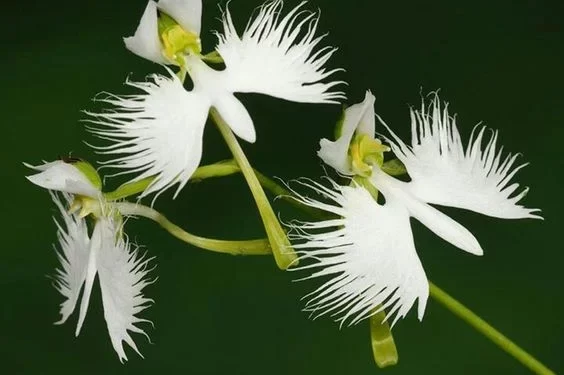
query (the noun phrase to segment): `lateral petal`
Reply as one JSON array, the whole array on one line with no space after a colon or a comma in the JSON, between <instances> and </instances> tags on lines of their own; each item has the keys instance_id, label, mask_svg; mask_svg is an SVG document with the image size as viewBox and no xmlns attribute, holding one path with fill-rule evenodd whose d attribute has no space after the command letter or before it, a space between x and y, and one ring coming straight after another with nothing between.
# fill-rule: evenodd
<instances>
[{"instance_id":1,"label":"lateral petal","mask_svg":"<svg viewBox=\"0 0 564 375\"><path fill-rule=\"evenodd\" d=\"M339 69L326 71L324 65L334 52L335 48L325 47L312 52L320 43L324 36L315 37L318 20L317 14L302 10L303 2L293 9L285 16L281 18L282 1L276 0L265 4L259 8L255 17L249 21L243 35L239 37L228 9L224 9L223 20L224 34L217 34L219 40L216 49L222 57L226 66L225 70L227 86L230 92L251 92L260 93L296 102L323 103L334 103L345 97L342 92L331 91L333 87L343 82L338 80L324 83L320 82L334 73Z\"/></svg>"},{"instance_id":2,"label":"lateral petal","mask_svg":"<svg viewBox=\"0 0 564 375\"><path fill-rule=\"evenodd\" d=\"M402 182L382 172L379 168L375 167L372 172L371 181L380 191L385 196L386 202L390 199L403 203L410 215L418 220L441 238L459 248L475 255L483 255L483 251L479 243L472 233L463 226L445 214L418 199L419 198L410 194L409 183Z\"/></svg>"},{"instance_id":3,"label":"lateral petal","mask_svg":"<svg viewBox=\"0 0 564 375\"><path fill-rule=\"evenodd\" d=\"M67 208L72 200L71 196L67 194L58 195L50 192L52 198L59 211L63 220L60 224L56 219L58 246L57 257L60 263L60 267L56 269L54 277L54 286L65 298L60 307L61 319L54 324L63 324L73 312L76 306L80 293L82 287L85 282L90 251L90 240L86 223L84 219L75 214L69 214Z\"/></svg>"},{"instance_id":4,"label":"lateral petal","mask_svg":"<svg viewBox=\"0 0 564 375\"><path fill-rule=\"evenodd\" d=\"M77 326L75 331L75 335L78 336L81 330L88 308L92 289L97 270L96 259L98 253L103 244L103 227L98 220L95 226L92 235L90 243L90 247L86 269L84 290L82 295Z\"/></svg>"},{"instance_id":5,"label":"lateral petal","mask_svg":"<svg viewBox=\"0 0 564 375\"><path fill-rule=\"evenodd\" d=\"M109 95L97 100L115 107L99 113L86 112L90 117L87 121L95 125L88 128L91 132L112 143L108 146L96 147L101 153L108 155L126 154L104 163L111 167L124 170L120 173L140 173L130 181L132 182L154 175L154 180L141 196L146 196L154 192L158 194L178 183L175 197L185 185L200 162L202 151L203 131L211 103L207 96L195 91L189 92L184 89L181 81L170 71L171 77L152 75L149 82L126 82L131 86L141 90L141 94L122 96Z\"/></svg>"},{"instance_id":6,"label":"lateral petal","mask_svg":"<svg viewBox=\"0 0 564 375\"><path fill-rule=\"evenodd\" d=\"M388 199L384 205L379 205L363 187L341 187L333 183L331 189L312 182L302 182L305 186L327 198L331 203L326 203L300 195L296 198L303 204L342 216L341 218L318 222L294 224L291 238L299 242L294 246L300 255L300 265L294 270L307 270L312 274L304 279L321 278L328 281L304 298L309 298L305 310L317 316L329 314L342 323L354 324L385 308L388 312L388 318L393 317L393 323L405 316L418 299L418 317L422 320L429 291L426 276L415 250L408 212L401 202L394 198Z\"/></svg>"},{"instance_id":7,"label":"lateral petal","mask_svg":"<svg viewBox=\"0 0 564 375\"><path fill-rule=\"evenodd\" d=\"M135 316L148 307L153 301L144 297L142 291L145 286L151 283L146 277L148 272L148 264L151 259L139 254L137 247L116 234L119 230L111 220L100 220L100 226L102 230L102 245L96 259L104 309L104 315L112 344L122 363L127 359L123 346L124 341L138 353L142 356L128 331L143 334L148 337L136 324L149 321Z\"/></svg>"},{"instance_id":8,"label":"lateral petal","mask_svg":"<svg viewBox=\"0 0 564 375\"><path fill-rule=\"evenodd\" d=\"M41 172L34 175L26 177L29 181L39 186L50 190L63 192L71 194L76 194L91 197L97 197L100 192L88 179L85 175L74 166L61 160L49 162L35 166L25 163L23 164L28 167Z\"/></svg>"},{"instance_id":9,"label":"lateral petal","mask_svg":"<svg viewBox=\"0 0 564 375\"><path fill-rule=\"evenodd\" d=\"M332 167L339 172L346 175L351 175L352 173L348 159L348 149L354 135L355 131L366 134L373 137L375 130L375 115L374 108L375 96L369 91L367 91L363 102L352 105L345 110L341 129L341 134L336 141L331 141L325 138L320 140L320 148L317 155L328 165Z\"/></svg>"},{"instance_id":10,"label":"lateral petal","mask_svg":"<svg viewBox=\"0 0 564 375\"><path fill-rule=\"evenodd\" d=\"M158 0L158 8L162 10L177 21L180 26L185 30L200 35L201 27L202 5L202 0Z\"/></svg>"},{"instance_id":11,"label":"lateral petal","mask_svg":"<svg viewBox=\"0 0 564 375\"><path fill-rule=\"evenodd\" d=\"M526 208L519 203L529 189L518 191L519 184L510 182L513 177L525 164L514 166L518 155L502 154L503 148L497 146L498 131L492 131L483 148L483 141L486 128L477 125L465 149L456 125L456 119L448 114L448 103L443 108L436 94L427 108L423 102L420 110L411 110L412 143L410 147L404 143L384 124L393 138L390 142L392 149L396 155L405 165L412 180L408 187L411 193L426 202L466 209L490 216L509 219L524 218L542 218L536 214L539 210Z\"/></svg>"},{"instance_id":12,"label":"lateral petal","mask_svg":"<svg viewBox=\"0 0 564 375\"><path fill-rule=\"evenodd\" d=\"M157 4L154 0L149 0L138 26L133 36L123 38L127 49L141 57L160 64L165 64L169 63L164 57L161 52L162 48L160 39L158 33Z\"/></svg>"}]
</instances>

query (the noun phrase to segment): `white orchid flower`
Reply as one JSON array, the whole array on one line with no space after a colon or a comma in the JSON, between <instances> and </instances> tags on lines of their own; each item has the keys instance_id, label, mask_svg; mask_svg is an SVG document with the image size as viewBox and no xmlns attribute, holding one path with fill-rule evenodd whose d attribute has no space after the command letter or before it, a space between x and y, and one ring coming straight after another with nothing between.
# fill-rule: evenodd
<instances>
[{"instance_id":1,"label":"white orchid flower","mask_svg":"<svg viewBox=\"0 0 564 375\"><path fill-rule=\"evenodd\" d=\"M34 184L49 190L58 191L66 193L79 195L94 198L99 197L101 182L98 186L98 182L91 179L73 163L68 163L62 160L58 160L35 166L25 163L26 166L40 172L31 176L27 176L27 179Z\"/></svg>"},{"instance_id":2,"label":"white orchid flower","mask_svg":"<svg viewBox=\"0 0 564 375\"><path fill-rule=\"evenodd\" d=\"M228 8L222 15L223 33L217 33L218 43L215 49L225 64L225 70L216 70L206 64L200 52L200 32L201 0L162 0L157 3L150 1L134 36L125 39L126 45L134 53L158 63L179 65L189 73L194 85L192 91L186 91L181 80L169 71L170 76L153 75L150 82L126 82L143 92L137 95L121 96L110 95L100 101L113 105L114 109L98 113L89 113L93 133L113 144L99 148L102 153L123 155L107 162L109 166L123 170L122 173L138 173L131 182L152 176L156 177L142 195L161 192L178 183L176 194L183 188L201 160L204 125L211 107L215 108L237 136L249 142L256 142L256 133L252 118L234 93L259 93L295 102L318 103L334 103L345 96L331 89L343 81L320 82L340 69L327 70L323 67L336 49L328 47L316 49L324 36L315 36L318 22L317 14L303 11L303 2L282 17L282 1L278 0L263 5L249 22L241 37L237 32ZM169 26L159 35L159 17L166 17Z\"/></svg>"},{"instance_id":3,"label":"white orchid flower","mask_svg":"<svg viewBox=\"0 0 564 375\"><path fill-rule=\"evenodd\" d=\"M112 345L121 362L127 360L123 345L124 341L142 357L129 332L147 334L136 324L149 321L135 316L149 306L152 300L145 298L142 293L143 288L150 283L147 278L149 259L139 254L138 248L123 237L121 225L113 216L112 212L104 212L103 204L98 205L102 209L84 211L85 207L79 212L70 213L68 207L74 200L74 195L95 200L102 199L98 186L90 181L81 170L72 164L60 160L34 167L41 172L27 178L38 186L49 189L52 197L62 216L62 223L57 221L59 247L58 256L61 266L56 270L54 286L65 298L60 307L61 318L56 324L63 324L79 304L79 317L75 333L79 334L87 312L94 280L97 274L100 285L105 318ZM89 234L85 213L95 213L97 217L92 234ZM82 296L79 303L79 296L83 288ZM55 192L63 192L58 196Z\"/></svg>"},{"instance_id":4,"label":"white orchid flower","mask_svg":"<svg viewBox=\"0 0 564 375\"><path fill-rule=\"evenodd\" d=\"M463 250L476 255L482 255L483 251L476 238L465 227L433 207L429 203L466 209L494 217L509 219L528 218L541 219L536 209L528 209L518 204L528 191L510 180L525 164L515 166L517 155L503 154L497 143L497 132L492 132L483 146L486 127L476 127L466 147L462 143L454 118L448 114L446 103L443 108L437 95L427 108L424 103L419 110L411 110L412 141L410 146L406 144L386 125L392 139L386 138L396 156L404 163L411 178L411 182L403 182L384 173L377 164L373 165L370 182L385 197L385 203L378 203L368 190L359 184L340 186L333 182L329 188L314 182L301 182L328 199L329 203L301 195L297 198L305 204L334 214L338 217L327 221L295 224L294 238L302 241L294 247L301 252L301 259L314 258L314 263L297 267L313 271L306 279L331 276L329 280L311 294L306 309L318 315L331 314L343 323L354 324L384 309L388 310L388 318L393 317L393 324L406 315L418 299L418 318L422 320L429 292L429 286L424 270L416 253L410 221L411 217L415 218L440 237ZM345 144L323 140L319 154L323 160L341 173L351 174L347 164L347 147L354 132L362 131L361 122L371 132L374 114L372 94L368 93L365 102L351 107L345 114L342 133Z\"/></svg>"}]
</instances>

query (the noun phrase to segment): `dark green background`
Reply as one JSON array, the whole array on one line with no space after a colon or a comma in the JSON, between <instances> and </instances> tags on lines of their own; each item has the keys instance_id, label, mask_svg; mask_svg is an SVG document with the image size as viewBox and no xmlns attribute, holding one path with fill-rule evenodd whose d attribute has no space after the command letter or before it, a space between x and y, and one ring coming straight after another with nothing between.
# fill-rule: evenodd
<instances>
[{"instance_id":1,"label":"dark green background","mask_svg":"<svg viewBox=\"0 0 564 375\"><path fill-rule=\"evenodd\" d=\"M0 263L0 373L71 373L301 374L410 374L417 373L474 374L481 373L528 374L518 363L432 300L421 324L412 313L393 330L400 353L399 366L379 371L372 362L367 323L341 330L329 320L310 321L300 310L300 297L318 284L290 282L296 275L278 271L270 257L242 258L218 255L187 246L144 220L131 220L126 231L156 257L158 281L146 291L157 302L143 316L155 321L155 329L148 328L154 346L139 336L135 338L146 360L128 350L130 361L122 366L111 346L103 318L99 289L95 289L81 337L74 338L76 315L64 326L55 326L61 299L46 276L52 274L57 263L51 244L55 242L54 210L47 193L23 179L29 172L20 162L36 163L67 154L98 160L82 140L94 141L79 122L81 109L96 108L90 100L97 92L132 93L123 83L126 77L138 80L163 69L127 52L120 37L133 33L146 1L15 1L3 6L1 31L2 149L2 248ZM479 120L500 131L500 139L509 151L521 151L530 165L519 174L517 181L532 188L525 204L542 208L545 222L528 220L504 221L455 210L445 210L472 230L486 251L483 258L468 255L439 239L420 224L414 223L418 251L429 277L558 372L563 371L564 315L562 263L562 183L564 124L564 7L561 1L501 1L485 2L431 1L314 1L307 6L323 9L319 32L330 31L326 42L341 47L329 65L347 69L340 77L348 81L348 104L361 100L367 88L377 96L376 109L403 138L409 131L408 105L419 105L420 93L441 88L441 97L449 101L465 137ZM329 136L339 112L338 106L293 104L257 95L243 95L243 100L257 124L258 143L244 146L253 164L264 173L287 179L303 176L318 177L324 173L315 155L319 138ZM190 186L173 202L167 193L155 206L193 233L224 238L249 238L263 235L253 202L240 175ZM219 11L214 0L204 2L203 47L210 51L216 40L209 30L220 30ZM206 127L204 163L230 157L214 126ZM258 1L232 0L230 7L240 31ZM284 219L294 218L293 212L283 209ZM109 187L115 187L120 180L112 179Z\"/></svg>"}]
</instances>

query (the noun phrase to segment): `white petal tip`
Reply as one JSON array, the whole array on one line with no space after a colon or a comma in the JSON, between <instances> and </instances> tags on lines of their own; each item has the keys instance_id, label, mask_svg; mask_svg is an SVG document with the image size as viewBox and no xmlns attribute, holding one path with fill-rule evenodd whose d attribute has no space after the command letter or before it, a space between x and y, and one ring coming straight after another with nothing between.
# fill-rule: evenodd
<instances>
[{"instance_id":1,"label":"white petal tip","mask_svg":"<svg viewBox=\"0 0 564 375\"><path fill-rule=\"evenodd\" d=\"M474 255L479 256L483 256L484 254L484 252L482 248L480 247L478 248L476 248L470 251L469 252Z\"/></svg>"}]
</instances>

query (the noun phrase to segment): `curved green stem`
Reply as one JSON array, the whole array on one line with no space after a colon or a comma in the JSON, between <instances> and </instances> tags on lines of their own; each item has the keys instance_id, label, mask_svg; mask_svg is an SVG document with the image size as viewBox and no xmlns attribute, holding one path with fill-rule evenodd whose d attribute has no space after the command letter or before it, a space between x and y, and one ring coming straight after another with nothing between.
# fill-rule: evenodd
<instances>
[{"instance_id":1,"label":"curved green stem","mask_svg":"<svg viewBox=\"0 0 564 375\"><path fill-rule=\"evenodd\" d=\"M123 202L115 204L120 213L124 215L137 216L148 218L156 222L172 235L181 240L197 247L211 251L236 255L264 255L271 254L269 242L265 239L238 241L229 241L206 238L194 235L185 231L175 224L171 222L163 215L152 208L137 203Z\"/></svg>"},{"instance_id":2,"label":"curved green stem","mask_svg":"<svg viewBox=\"0 0 564 375\"><path fill-rule=\"evenodd\" d=\"M226 142L238 165L249 187L254 198L266 231L275 260L280 269L286 269L292 264L297 264L297 256L292 247L276 216L256 175L245 155L235 136L228 125L221 117L217 110L211 108L210 114Z\"/></svg>"},{"instance_id":3,"label":"curved green stem","mask_svg":"<svg viewBox=\"0 0 564 375\"><path fill-rule=\"evenodd\" d=\"M429 280L430 292L430 296L432 297L458 317L480 332L503 350L515 358L522 364L533 372L540 375L553 375L555 373L544 365L530 354L516 344L477 315L430 281Z\"/></svg>"}]
</instances>

